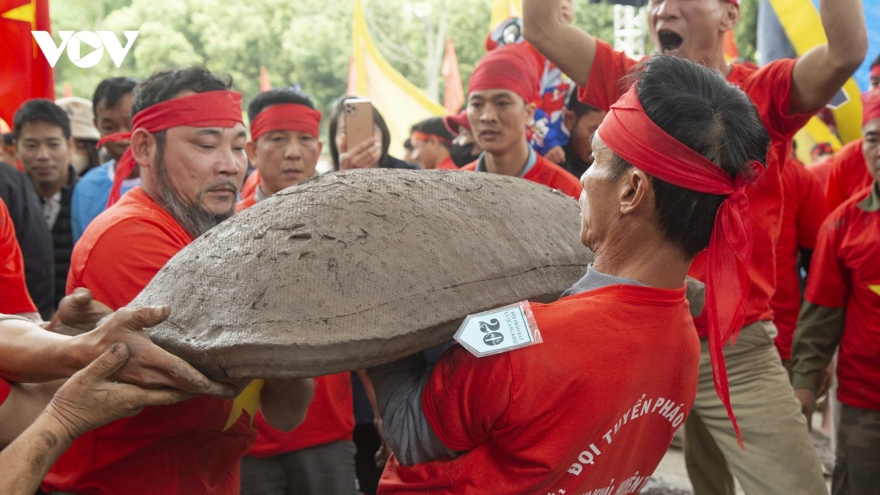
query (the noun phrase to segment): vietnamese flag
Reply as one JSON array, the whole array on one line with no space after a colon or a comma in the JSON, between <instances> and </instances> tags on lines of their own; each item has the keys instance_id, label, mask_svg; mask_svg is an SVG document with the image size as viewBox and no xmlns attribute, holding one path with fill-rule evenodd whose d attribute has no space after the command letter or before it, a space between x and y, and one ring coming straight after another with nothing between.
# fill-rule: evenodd
<instances>
[{"instance_id":1,"label":"vietnamese flag","mask_svg":"<svg viewBox=\"0 0 880 495\"><path fill-rule=\"evenodd\" d=\"M13 116L18 107L27 100L37 98L55 99L53 71L30 31L47 31L51 33L48 0L0 0L0 44L3 48L3 55L0 59L0 117L12 127Z\"/></svg>"}]
</instances>

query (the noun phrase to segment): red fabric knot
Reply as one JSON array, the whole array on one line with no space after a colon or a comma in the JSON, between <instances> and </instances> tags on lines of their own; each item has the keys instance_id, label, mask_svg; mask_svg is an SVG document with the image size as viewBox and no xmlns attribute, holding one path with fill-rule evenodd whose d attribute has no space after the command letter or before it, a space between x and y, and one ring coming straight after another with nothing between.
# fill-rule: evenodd
<instances>
[{"instance_id":1,"label":"red fabric knot","mask_svg":"<svg viewBox=\"0 0 880 495\"><path fill-rule=\"evenodd\" d=\"M863 126L872 120L880 118L880 86L860 95L863 105Z\"/></svg>"},{"instance_id":2,"label":"red fabric knot","mask_svg":"<svg viewBox=\"0 0 880 495\"><path fill-rule=\"evenodd\" d=\"M619 156L635 167L658 179L686 189L709 194L727 196L717 213L707 255L706 305L710 353L716 392L726 408L735 430L739 444L743 446L742 437L730 403L729 389L723 350L725 345L740 329L744 320L747 298L751 283L748 270L752 253L752 239L748 197L745 189L763 170L764 166L755 160L747 164L755 174L748 176L740 175L735 181L717 165L667 134L648 117L639 100L636 86L632 86L612 107L597 131L600 139Z\"/></svg>"},{"instance_id":3,"label":"red fabric knot","mask_svg":"<svg viewBox=\"0 0 880 495\"><path fill-rule=\"evenodd\" d=\"M98 142L98 147L109 141L129 140L135 131L142 128L151 133L155 133L179 126L230 128L243 121L241 107L242 97L240 93L228 90L216 90L176 98L153 105L137 113L132 119L132 132L107 135ZM108 208L119 201L122 183L132 172L136 166L130 147L116 165L113 184L107 204Z\"/></svg>"},{"instance_id":4,"label":"red fabric knot","mask_svg":"<svg viewBox=\"0 0 880 495\"><path fill-rule=\"evenodd\" d=\"M251 123L251 138L254 143L264 134L274 131L289 131L309 134L316 138L319 138L319 128L321 117L321 112L300 104L278 104L267 108L260 112Z\"/></svg>"}]
</instances>

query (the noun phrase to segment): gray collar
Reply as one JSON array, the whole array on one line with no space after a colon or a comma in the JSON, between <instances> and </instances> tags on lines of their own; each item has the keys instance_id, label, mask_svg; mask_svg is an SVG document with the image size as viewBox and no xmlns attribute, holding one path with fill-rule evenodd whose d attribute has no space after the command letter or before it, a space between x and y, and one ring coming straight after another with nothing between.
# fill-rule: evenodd
<instances>
[{"instance_id":1,"label":"gray collar","mask_svg":"<svg viewBox=\"0 0 880 495\"><path fill-rule=\"evenodd\" d=\"M605 274L594 269L592 264L590 264L586 274L576 283L569 289L564 292L561 297L573 295L613 285L630 285L643 286L645 285L627 278L623 278Z\"/></svg>"}]
</instances>

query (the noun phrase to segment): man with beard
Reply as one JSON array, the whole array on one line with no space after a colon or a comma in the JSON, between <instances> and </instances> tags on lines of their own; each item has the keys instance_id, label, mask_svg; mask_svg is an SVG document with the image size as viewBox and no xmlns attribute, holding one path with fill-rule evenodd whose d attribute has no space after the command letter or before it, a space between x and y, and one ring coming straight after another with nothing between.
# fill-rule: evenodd
<instances>
[{"instance_id":1,"label":"man with beard","mask_svg":"<svg viewBox=\"0 0 880 495\"><path fill-rule=\"evenodd\" d=\"M240 94L228 90L229 84L201 67L156 72L134 88L132 132L110 137L114 139L130 139L132 145L119 162L109 200L119 202L98 216L75 248L67 291L80 287L91 288L95 298L115 310L129 303L173 255L205 232L231 216L247 164L245 145L247 138L242 119ZM238 494L240 460L253 443L256 435L250 424L258 406L268 424L288 432L303 421L314 387L312 380L255 380L234 402L206 394L173 406L146 408L136 416L117 421L81 436L57 462L44 481L44 490L65 493L197 493ZM122 180L129 176L136 162L141 168L141 183L119 200Z\"/></svg>"},{"instance_id":2,"label":"man with beard","mask_svg":"<svg viewBox=\"0 0 880 495\"><path fill-rule=\"evenodd\" d=\"M735 493L731 468L747 494L826 494L820 467L791 386L772 341L776 333L770 301L776 289L775 247L781 228L783 196L782 171L794 134L819 110L824 107L863 62L868 46L863 6L859 0L822 1L819 9L828 42L795 59L776 60L759 69L750 64L728 64L723 53L724 34L733 29L740 19L739 0L651 0L647 6L649 33L659 53L684 58L715 70L746 93L756 107L772 139L763 180L748 190L754 236L754 252L750 265L751 289L745 304L724 309L739 315L735 325L721 328L702 315L694 320L703 345L698 393L693 412L686 425L685 456L695 493ZM627 88L626 74L638 62L553 14L559 1L524 0L524 36L580 86L580 100L605 111ZM704 281L715 275L707 268L705 252L694 260L690 275ZM725 345L734 336L738 336L735 347ZM720 148L712 153L723 156L726 149ZM717 297L707 290L707 300Z\"/></svg>"}]
</instances>

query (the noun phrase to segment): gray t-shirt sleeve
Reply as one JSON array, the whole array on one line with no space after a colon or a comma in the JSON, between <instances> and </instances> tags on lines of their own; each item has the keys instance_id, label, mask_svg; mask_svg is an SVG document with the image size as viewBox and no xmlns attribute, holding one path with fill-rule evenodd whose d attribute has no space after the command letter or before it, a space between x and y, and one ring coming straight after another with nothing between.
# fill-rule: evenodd
<instances>
[{"instance_id":1,"label":"gray t-shirt sleeve","mask_svg":"<svg viewBox=\"0 0 880 495\"><path fill-rule=\"evenodd\" d=\"M449 449L441 442L425 416L422 406L422 395L433 368L428 368L424 353L420 352L406 358L381 366L368 369L367 373L372 383L376 394L377 404L383 423L383 432L385 439L398 461L403 465L412 465L424 463L447 457L456 457L458 453Z\"/></svg>"}]
</instances>

